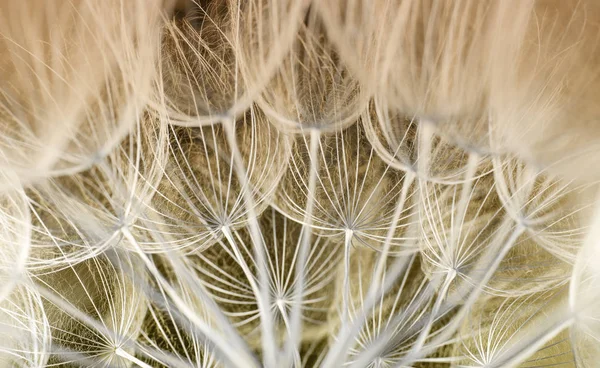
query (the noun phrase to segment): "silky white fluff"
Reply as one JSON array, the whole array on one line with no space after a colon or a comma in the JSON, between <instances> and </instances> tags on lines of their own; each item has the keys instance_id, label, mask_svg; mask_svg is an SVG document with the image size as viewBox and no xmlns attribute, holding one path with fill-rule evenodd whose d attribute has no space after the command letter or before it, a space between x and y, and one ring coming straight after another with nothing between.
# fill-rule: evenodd
<instances>
[{"instance_id":1,"label":"silky white fluff","mask_svg":"<svg viewBox=\"0 0 600 368\"><path fill-rule=\"evenodd\" d=\"M597 186L600 158L597 96L600 92L600 6L591 0L484 1L388 0L111 0L101 3L90 0L0 1L0 367L495 367L594 367L600 355L599 231Z\"/></svg>"}]
</instances>

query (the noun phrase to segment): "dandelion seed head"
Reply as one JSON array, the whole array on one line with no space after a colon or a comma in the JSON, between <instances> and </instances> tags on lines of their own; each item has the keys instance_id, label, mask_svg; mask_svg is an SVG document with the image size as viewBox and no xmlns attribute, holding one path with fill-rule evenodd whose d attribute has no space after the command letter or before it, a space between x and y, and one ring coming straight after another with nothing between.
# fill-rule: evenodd
<instances>
[{"instance_id":1,"label":"dandelion seed head","mask_svg":"<svg viewBox=\"0 0 600 368\"><path fill-rule=\"evenodd\" d=\"M500 1L312 0L111 0L101 5L79 0L16 3L0 1L0 367L267 367L391 367L438 368L478 367L593 366L600 355L597 183L597 67L599 7L588 0Z\"/></svg>"}]
</instances>

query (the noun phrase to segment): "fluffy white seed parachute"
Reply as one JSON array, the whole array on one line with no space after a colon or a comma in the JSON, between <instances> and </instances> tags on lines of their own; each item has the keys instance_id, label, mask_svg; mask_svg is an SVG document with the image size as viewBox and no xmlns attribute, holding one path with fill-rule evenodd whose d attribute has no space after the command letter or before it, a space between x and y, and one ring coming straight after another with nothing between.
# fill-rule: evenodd
<instances>
[{"instance_id":1,"label":"fluffy white seed parachute","mask_svg":"<svg viewBox=\"0 0 600 368\"><path fill-rule=\"evenodd\" d=\"M0 76L2 83L0 90L0 164L3 170L14 170L21 181L30 182L52 176L67 175L86 169L98 160L108 155L135 125L136 118L143 110L151 91L150 87L155 77L161 1L116 0L100 3L85 0L40 2L36 1L18 2L3 0L0 5Z\"/></svg>"},{"instance_id":2,"label":"fluffy white seed parachute","mask_svg":"<svg viewBox=\"0 0 600 368\"><path fill-rule=\"evenodd\" d=\"M600 358L600 195L599 97L600 93L600 7L595 0L107 0L0 0L0 367L339 368L596 367Z\"/></svg>"}]
</instances>

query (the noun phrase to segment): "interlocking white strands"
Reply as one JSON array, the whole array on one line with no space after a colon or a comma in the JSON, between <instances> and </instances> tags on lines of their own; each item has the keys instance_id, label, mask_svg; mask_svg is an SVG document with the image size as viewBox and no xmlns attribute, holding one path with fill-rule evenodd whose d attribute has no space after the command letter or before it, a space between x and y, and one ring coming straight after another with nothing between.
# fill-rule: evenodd
<instances>
[{"instance_id":1,"label":"interlocking white strands","mask_svg":"<svg viewBox=\"0 0 600 368\"><path fill-rule=\"evenodd\" d=\"M133 355L135 351L135 342L138 337L147 307L145 295L135 287L145 277L139 260L124 253L112 253L108 256L101 255L65 269L39 277L36 281L36 288L45 300L45 311L52 334L53 352L48 365L63 364L70 367L81 366L81 357L86 360L85 367L130 367L138 362ZM133 272L123 272L129 269Z\"/></svg>"},{"instance_id":2,"label":"interlocking white strands","mask_svg":"<svg viewBox=\"0 0 600 368\"><path fill-rule=\"evenodd\" d=\"M421 1L391 1L398 5L386 18L392 21L382 32L375 35L384 38L385 45L381 50L381 61L378 74L381 85L381 92L389 106L412 115L427 117L434 121L445 117L470 115L474 111L478 113L485 97L485 70L488 55L483 51L487 45L489 28L494 22L496 4L474 0L460 0L455 2Z\"/></svg>"},{"instance_id":3,"label":"interlocking white strands","mask_svg":"<svg viewBox=\"0 0 600 368\"><path fill-rule=\"evenodd\" d=\"M215 354L210 342L197 332L192 321L188 320L178 311L177 304L169 300L165 297L156 295L151 301L145 318L140 336L139 358L146 363L153 367L194 367L211 368L222 367L222 363ZM217 331L222 329L222 325L217 327L214 319L206 305L195 290L187 286L183 275L176 272L174 268L167 267L161 262L156 263L186 304L191 307L196 315Z\"/></svg>"},{"instance_id":4,"label":"interlocking white strands","mask_svg":"<svg viewBox=\"0 0 600 368\"><path fill-rule=\"evenodd\" d=\"M340 58L324 31L323 21L312 8L308 12L289 53L257 101L273 123L283 130L306 134L312 130L320 132L340 130L355 122L365 108L369 96L362 91L359 83Z\"/></svg>"},{"instance_id":5,"label":"interlocking white strands","mask_svg":"<svg viewBox=\"0 0 600 368\"><path fill-rule=\"evenodd\" d=\"M491 236L488 244L477 261L475 267L469 274L467 282L462 282L460 287L451 293L448 299L463 304L458 311L456 319L448 325L448 332L453 331L456 325L475 303L483 297L482 291L506 297L525 296L541 291L548 287L554 288L565 284L568 280L571 273L569 265L530 240L527 227L510 215L501 217L501 221ZM542 329L532 329L532 334L522 337L523 343L509 348L507 353L511 360L523 358L524 351L531 355L546 342L567 325L561 314L548 323L553 324L548 330ZM531 187L527 187L522 180L516 187L531 195ZM504 207L504 211L511 213L510 205L499 193L499 198ZM506 362L501 360L497 367L504 367ZM555 264L563 264L558 268ZM529 342L533 345L527 345L525 341ZM542 253L540 257L536 252Z\"/></svg>"},{"instance_id":6,"label":"interlocking white strands","mask_svg":"<svg viewBox=\"0 0 600 368\"><path fill-rule=\"evenodd\" d=\"M0 358L0 366L5 367L39 368L46 367L51 348L51 331L44 310L42 299L33 288L23 285L19 285L12 289L11 293L0 302Z\"/></svg>"},{"instance_id":7,"label":"interlocking white strands","mask_svg":"<svg viewBox=\"0 0 600 368\"><path fill-rule=\"evenodd\" d=\"M381 60L386 41L386 32L395 15L400 14L400 10L393 7L400 2L391 2L386 0L373 2L358 0L345 1L335 0L326 0L312 3L316 12L320 14L328 36L342 59L355 74L365 87L369 86L372 92L379 81L373 78L380 78L376 72L378 65L377 61Z\"/></svg>"},{"instance_id":8,"label":"interlocking white strands","mask_svg":"<svg viewBox=\"0 0 600 368\"><path fill-rule=\"evenodd\" d=\"M299 0L233 0L217 1L192 1L182 19L175 19L166 25L163 36L163 57L161 63L162 89L155 107L166 111L174 124L185 126L206 125L237 117L250 107L254 100L271 78L289 49L304 15L307 2Z\"/></svg>"},{"instance_id":9,"label":"interlocking white strands","mask_svg":"<svg viewBox=\"0 0 600 368\"><path fill-rule=\"evenodd\" d=\"M596 262L598 254L598 217L596 213L591 223L590 231L579 253L571 275L568 295L557 293L553 291L542 293L542 297L534 295L515 299L495 299L502 301L495 318L489 327L485 327L484 331L492 331L492 334L485 332L489 337L486 341L480 337L465 346L479 347L479 355L472 355L471 358L477 361L488 344L496 344L496 349L484 359L494 359L487 367L544 366L544 361L562 362L561 357L571 355L572 359L567 359L566 366L591 367L595 365L600 354L598 346L599 337L597 320L598 302L598 268ZM553 354L559 349L562 354ZM530 303L538 299L541 303ZM527 314L535 312L534 317ZM546 306L551 300L552 306Z\"/></svg>"},{"instance_id":10,"label":"interlocking white strands","mask_svg":"<svg viewBox=\"0 0 600 368\"><path fill-rule=\"evenodd\" d=\"M432 307L432 313L425 315L419 324L422 328L415 344L416 348L411 349L405 356L399 357L398 367L409 365L439 351L445 351L453 340L454 335L459 327L461 322L473 306L481 297L487 284L492 278L508 252L512 249L516 241L524 232L524 228L514 225L512 219L505 216L498 226L499 230L493 233L488 244L474 266L475 272L469 272L469 280L462 280L454 287L447 281L454 279L446 277L444 282L443 274L431 279L428 283L428 288L423 295L426 301L435 293L439 292L435 298ZM386 346L393 330L387 330L383 331L366 353L366 357L373 357ZM452 318L446 319L442 326L431 333L434 323L448 313L452 313ZM451 357L445 357L446 362L455 360Z\"/></svg>"},{"instance_id":11,"label":"interlocking white strands","mask_svg":"<svg viewBox=\"0 0 600 368\"><path fill-rule=\"evenodd\" d=\"M590 230L581 249L578 253L569 287L569 313L564 318L567 323L572 323L568 334L573 341L576 365L584 367L593 367L600 358L600 266L599 262L600 250L600 209L596 202L595 212L590 222Z\"/></svg>"},{"instance_id":12,"label":"interlocking white strands","mask_svg":"<svg viewBox=\"0 0 600 368\"><path fill-rule=\"evenodd\" d=\"M175 251L159 255L145 254L130 232L125 231L124 235L133 244L137 244L138 255L146 267L148 274L152 276L149 283L140 285L151 303L144 325L144 333L138 351L143 359L173 367L187 367L195 361L215 362L213 356L225 365L254 367L258 364L250 352L248 347L214 301L209 296L201 284L196 281L184 256ZM189 346L191 340L191 349L180 355L177 349L182 346ZM176 332L176 336L165 335L165 330ZM206 354L195 355L198 350ZM166 343L169 348L160 348Z\"/></svg>"},{"instance_id":13,"label":"interlocking white strands","mask_svg":"<svg viewBox=\"0 0 600 368\"><path fill-rule=\"evenodd\" d=\"M157 48L163 0L110 0L102 3L80 0L49 2L2 0L0 4L0 125L0 168L14 170L22 181L29 182L51 176L70 174L86 169L108 154L134 126L150 94L151 82L155 75Z\"/></svg>"},{"instance_id":14,"label":"interlocking white strands","mask_svg":"<svg viewBox=\"0 0 600 368\"><path fill-rule=\"evenodd\" d=\"M428 277L433 278L437 275L444 275L448 288L455 278L467 277L478 256L487 245L502 214L502 206L496 195L493 184L493 178L490 174L475 179L478 171L487 170L484 168L473 166L462 184L448 185L424 182L420 183L419 188L420 198L419 202L422 234L420 240L423 270Z\"/></svg>"},{"instance_id":15,"label":"interlocking white strands","mask_svg":"<svg viewBox=\"0 0 600 368\"><path fill-rule=\"evenodd\" d=\"M517 360L507 362L510 350L521 345L527 350L525 331L542 330L548 322L547 314L558 309L559 304L564 301L566 294L564 289L544 292L516 298L482 298L474 307L465 320L459 332L459 340L452 354L461 358L454 367L505 367L510 366L526 368L535 367L571 367L578 366L574 359L573 349L575 345L569 336L568 331L564 330L521 357Z\"/></svg>"},{"instance_id":16,"label":"interlocking white strands","mask_svg":"<svg viewBox=\"0 0 600 368\"><path fill-rule=\"evenodd\" d=\"M416 208L413 197L414 187L412 179L393 170L382 162L367 142L361 124L355 124L338 133L325 134L320 138L311 135L309 144L305 136L297 139L290 166L278 190L276 200L277 207L287 216L318 232L343 237L345 260L346 295L349 291L349 278L352 271L349 264L350 252L353 247L368 247L382 251L385 257L391 253L410 253L416 251ZM315 175L312 185L306 178Z\"/></svg>"},{"instance_id":17,"label":"interlocking white strands","mask_svg":"<svg viewBox=\"0 0 600 368\"><path fill-rule=\"evenodd\" d=\"M224 235L224 230L231 231L245 226L250 217L260 214L267 206L287 166L291 147L288 137L275 129L258 108L253 107L231 127L236 137L238 150L246 170L241 180L234 167L237 159L228 142L226 127L218 124L200 128L169 126L170 137L169 158L164 169L164 174L152 203L152 214L156 247L145 249L154 253L170 249L185 249L190 252L208 247ZM251 195L252 203L246 203L245 194Z\"/></svg>"},{"instance_id":18,"label":"interlocking white strands","mask_svg":"<svg viewBox=\"0 0 600 368\"><path fill-rule=\"evenodd\" d=\"M143 344L151 347L153 351L144 351L143 355L139 359L151 367L169 368L174 367L185 367L220 368L224 366L215 356L213 350L208 343L201 338L195 335L190 333L191 327L187 326L183 328L179 327L172 319L170 315L159 310L154 310L147 315L152 317L144 322L145 327L142 340ZM148 349L141 346L140 350Z\"/></svg>"},{"instance_id":19,"label":"interlocking white strands","mask_svg":"<svg viewBox=\"0 0 600 368\"><path fill-rule=\"evenodd\" d=\"M387 225L388 233L382 238L383 248L381 256L375 262L373 269L374 274L368 287L369 293L364 302L366 306L376 304L379 297L378 291L387 283L393 282L394 278L403 278L402 263L389 259L393 265L394 272L385 272L385 266L388 262L389 246L394 240L394 233L393 228L399 223L404 223L403 229L405 233L396 242L407 250L415 251L420 234L422 225L419 215L420 206L416 204L423 200L419 192L412 189L408 191L410 187L418 188L424 185L429 185L425 179L415 175L415 170L407 170L406 175L395 174L399 177L403 177L402 191L408 190L404 195L410 193L410 205L406 206L407 213L402 211L402 205L404 201L398 201L393 221ZM430 352L417 356L423 344L432 336L432 332L437 320L445 313L442 304L449 287L451 280L443 283L438 272L433 278L428 281L424 279L424 284L430 283L421 296L421 306L427 306L431 308L420 323L420 330L416 329L412 331L413 343L408 345L402 354L395 355L397 364L413 364L414 362L426 360L433 363L436 358L426 358L445 347L446 342L442 339L428 348ZM462 170L452 174L454 178L453 183L463 183L467 189L469 184L485 174L485 170L476 171L479 165L480 156L475 153L463 153ZM348 340L348 336L356 336L356 328L360 328L364 317L357 315L356 327L344 328L338 333L337 340L326 360L328 366L332 366L350 346ZM373 346L368 347L356 366L364 363L363 359L373 358L381 351L385 351L387 345L387 339L395 335L394 325L389 328L382 328L381 333L373 337ZM400 138L411 143L404 146L404 154L410 157L415 154L412 145L415 138L415 131L406 130L404 134L408 137ZM427 163L424 159L419 167L428 167ZM351 275L352 269L348 267L347 275ZM369 314L370 308L360 312ZM353 160L359 162L364 161L359 158ZM454 164L450 158L446 163ZM468 203L470 198L466 197L464 201ZM392 278L385 278L389 273ZM437 298L433 297L437 291Z\"/></svg>"},{"instance_id":20,"label":"interlocking white strands","mask_svg":"<svg viewBox=\"0 0 600 368\"><path fill-rule=\"evenodd\" d=\"M483 1L473 0L120 0L51 0L47 3L0 1L0 304L0 367L271 368L384 368L595 366L600 359L599 212L592 215L600 176L592 166L600 161L595 98L600 78L600 6L592 0Z\"/></svg>"},{"instance_id":21,"label":"interlocking white strands","mask_svg":"<svg viewBox=\"0 0 600 368\"><path fill-rule=\"evenodd\" d=\"M342 259L342 245L324 237L314 236L311 240L309 254L301 269L298 261L303 229L301 225L288 219L272 209L266 211L260 222L269 272L270 309L275 321L280 343L290 338L294 334L299 334L293 338L299 341L316 341L324 337L327 331L327 312L333 302L331 296L334 290L333 282L336 274L336 267ZM199 279L252 347L258 350L260 318L256 300L258 296L252 284L258 282L256 270L258 266L253 253L251 239L246 229L234 232L229 244L217 244L203 252L190 256ZM297 306L301 310L302 322L301 330L293 330L290 321L291 309ZM303 278L302 289L298 290L299 278Z\"/></svg>"},{"instance_id":22,"label":"interlocking white strands","mask_svg":"<svg viewBox=\"0 0 600 368\"><path fill-rule=\"evenodd\" d=\"M346 68L324 33L323 21L311 6L305 16L304 21L294 38L289 55L285 58L273 78L259 97L257 102L264 110L273 124L285 131L303 134L303 139L308 139L310 143L305 142L307 149L308 161L303 173L308 175L304 184L306 201L302 210L296 213L295 220L308 225L314 220L312 214L315 203L313 194L317 185L320 161L317 157L321 133L329 131L338 131L355 122L361 111L366 105L368 96L361 91L359 83ZM298 268L302 269L307 257L312 230L312 226L306 226L299 251ZM285 348L286 361L280 364L288 364L299 347L299 341L293 336L288 341ZM292 309L290 317L292 330L301 328L301 315L300 304L296 304ZM300 278L297 288L302 290L304 279Z\"/></svg>"},{"instance_id":23,"label":"interlocking white strands","mask_svg":"<svg viewBox=\"0 0 600 368\"><path fill-rule=\"evenodd\" d=\"M307 256L312 229L310 225L313 220L313 208L317 205L314 196L320 171L319 167L320 163L318 150L321 134L326 131L338 131L355 122L358 116L366 105L368 96L361 91L359 83L346 68L324 33L323 20L310 8L293 42L290 53L283 61L273 79L259 97L258 102L274 124L286 131L302 133L308 157L302 165L303 194L304 200L291 206L303 206L291 217L297 221L309 225L303 235L303 239L299 256L298 267L302 269ZM301 327L300 308L293 308L291 315L292 331ZM297 349L299 342L294 337L289 339L286 348L286 359L292 359L293 351ZM302 277L298 289L303 288Z\"/></svg>"},{"instance_id":24,"label":"interlocking white strands","mask_svg":"<svg viewBox=\"0 0 600 368\"><path fill-rule=\"evenodd\" d=\"M337 44L342 58L370 89L381 95L388 104L410 116L418 116L438 123L440 130L456 136L466 145L486 145L481 137L488 135L495 150L516 152L525 160L553 167L554 172L590 180L598 179L592 166L598 162L597 130L589 123L597 119L598 112L593 101L598 92L600 73L597 60L599 53L598 23L600 8L594 1L584 0L525 2L516 0L489 2L466 0L446 2L410 0L352 1L327 0L316 5L327 21L328 36Z\"/></svg>"},{"instance_id":25,"label":"interlocking white strands","mask_svg":"<svg viewBox=\"0 0 600 368\"><path fill-rule=\"evenodd\" d=\"M494 232L488 247L477 262L474 272L470 273L471 280L451 293L448 298L452 302L462 304L457 311L456 317L446 327L448 332L454 331L460 321L467 316L475 305L485 298L483 292L491 289L486 286L495 277L494 273L499 269L506 258L510 259L511 252L515 249L518 239L526 233L527 229L515 222L512 218L504 216L499 227L499 231ZM525 330L519 336L519 344L507 346L505 351L500 354L495 363L489 366L496 367L513 366L534 353L561 331L573 323L572 314L567 311L563 303L558 305L557 311L553 313L543 313L543 322ZM537 283L527 290L527 284L517 285L522 286L526 293L517 294L507 293L504 297L513 298L520 295L526 298L531 296L533 292L543 291L543 288L536 289ZM523 272L527 275L527 257L522 257L521 262L525 263L519 266L524 268ZM564 279L568 279L570 272L566 271L562 277L564 286ZM451 336L442 333L441 341ZM439 342L435 337L432 342ZM547 268L552 271L552 266ZM424 346L427 352L428 347Z\"/></svg>"},{"instance_id":26,"label":"interlocking white strands","mask_svg":"<svg viewBox=\"0 0 600 368\"><path fill-rule=\"evenodd\" d=\"M301 364L301 368L320 367L327 352L328 346L327 338L323 338L325 339L310 342L303 344L300 352L300 356L302 360Z\"/></svg>"},{"instance_id":27,"label":"interlocking white strands","mask_svg":"<svg viewBox=\"0 0 600 368\"><path fill-rule=\"evenodd\" d=\"M519 29L503 28L502 20L506 10L510 10L515 20L528 13L532 5L512 0L500 2L482 2L475 0L463 0L448 2L412 0L352 0L348 1L324 0L315 5L324 16L329 36L338 47L340 54L369 90L381 95L390 107L404 112L407 116L420 116L433 120L480 115L486 103L490 63L496 53L501 53L503 45L511 45L510 40L520 35ZM497 32L509 39L502 43L491 44L489 40L498 37ZM524 27L517 23L513 27Z\"/></svg>"},{"instance_id":28,"label":"interlocking white strands","mask_svg":"<svg viewBox=\"0 0 600 368\"><path fill-rule=\"evenodd\" d=\"M478 162L484 158L483 152L474 147L461 147L448 137L437 133L436 122L413 115L406 115L401 111L388 108L384 98L376 95L369 109L362 117L365 133L372 147L383 160L394 169L402 171L419 179L431 182L451 184L475 179L465 175L469 173L472 166L478 166ZM486 172L478 172L479 177Z\"/></svg>"},{"instance_id":29,"label":"interlocking white strands","mask_svg":"<svg viewBox=\"0 0 600 368\"><path fill-rule=\"evenodd\" d=\"M535 240L525 234L519 237L498 267L494 275L484 287L485 293L509 297L515 297L558 288L568 283L572 270L572 264L557 257L538 245ZM483 269L479 270L473 269L470 278L485 272Z\"/></svg>"},{"instance_id":30,"label":"interlocking white strands","mask_svg":"<svg viewBox=\"0 0 600 368\"><path fill-rule=\"evenodd\" d=\"M31 219L28 198L23 188L19 185L15 175L6 171L0 175L4 178L6 183L10 182L14 183L10 189L5 189L0 195L0 242L3 246L0 246L0 302L10 294L14 287L18 285L21 280L26 274L26 266L30 255L31 239Z\"/></svg>"},{"instance_id":31,"label":"interlocking white strands","mask_svg":"<svg viewBox=\"0 0 600 368\"><path fill-rule=\"evenodd\" d=\"M600 90L600 39L599 34L600 4L592 0L547 0L528 3L532 8L527 20L515 18L513 10L507 9L505 17L506 31L512 25L522 24L521 41L513 43L513 51L496 54L493 64L490 92L490 106L493 125L503 143L523 159L548 168L551 172L583 180L598 180L599 149L598 140L600 132L597 127L598 113L597 97ZM491 42L502 44L507 43L506 34L499 31Z\"/></svg>"},{"instance_id":32,"label":"interlocking white strands","mask_svg":"<svg viewBox=\"0 0 600 368\"><path fill-rule=\"evenodd\" d=\"M415 188L411 178L390 168L379 157L370 145L360 124L355 124L340 132L323 134L317 143L316 155L311 155L309 146L314 138L301 137L296 140L289 167L277 192L276 201L277 207L287 216L319 231L348 236L352 244L381 249L387 241L396 252L411 251L406 233L414 218L417 208L415 202ZM311 193L307 178L316 165L317 173L316 186ZM312 213L308 214L307 210L309 201L315 201Z\"/></svg>"},{"instance_id":33,"label":"interlocking white strands","mask_svg":"<svg viewBox=\"0 0 600 368\"><path fill-rule=\"evenodd\" d=\"M265 208L287 166L291 146L287 136L279 132L267 121L259 108L253 105L243 116L236 120L224 120L223 123L199 128L172 127L171 159L167 164L165 175L155 199L155 208L161 222L154 235L170 249L186 248L189 253L209 246L222 237L231 238L232 231L244 225L248 226L257 260L258 268L260 295L258 302L260 312L263 344L267 365L275 364L275 337L269 309L268 278L264 250L261 243L257 217ZM180 216L188 223L182 224ZM221 349L221 354L228 350Z\"/></svg>"},{"instance_id":34,"label":"interlocking white strands","mask_svg":"<svg viewBox=\"0 0 600 368\"><path fill-rule=\"evenodd\" d=\"M586 189L567 180L561 180L520 161L512 158L502 159L496 156L493 160L494 170L495 188L506 212L517 224L526 230L526 234L530 237L541 247L558 258L572 264L588 230L582 219L582 215L589 211L592 204L581 202L580 197Z\"/></svg>"},{"instance_id":35,"label":"interlocking white strands","mask_svg":"<svg viewBox=\"0 0 600 368\"><path fill-rule=\"evenodd\" d=\"M511 227L500 226L507 215L502 203L496 192L494 178L491 173L474 181L452 186L422 183L420 187L423 224L422 254L424 258L424 271L432 277L437 274L446 275L447 281L454 285L459 279L470 280L487 271L486 269L479 270L475 268L480 257L490 245L491 241L502 231L514 231ZM499 266L493 277L484 287L486 292L498 295L513 296L532 293L564 285L568 280L571 270L569 262L558 258L537 244L531 236L524 234L517 239Z\"/></svg>"},{"instance_id":36,"label":"interlocking white strands","mask_svg":"<svg viewBox=\"0 0 600 368\"><path fill-rule=\"evenodd\" d=\"M343 59L369 89L380 95L388 105L410 116L417 116L437 123L439 131L454 137L464 145L516 152L526 160L555 166L554 172L592 179L596 178L590 165L598 161L597 130L589 123L596 120L598 112L591 101L597 94L600 78L597 60L599 53L598 22L600 9L594 1L584 0L526 2L514 0L489 2L466 0L447 2L411 0L352 1L328 0L315 4L326 21L329 36L337 46ZM575 159L579 165L570 165Z\"/></svg>"},{"instance_id":37,"label":"interlocking white strands","mask_svg":"<svg viewBox=\"0 0 600 368\"><path fill-rule=\"evenodd\" d=\"M140 242L145 241L149 243L148 247L154 246L148 236L149 231L140 220L145 218L145 214L163 173L166 150L166 127L158 124L156 120L146 116L143 120L139 121L136 130L124 139L108 156L88 170L69 176L53 178L28 188L30 201L32 224L32 249L27 266L29 271L37 273L56 270L98 255L112 247L130 247L129 242L123 240L123 229L127 228L141 237Z\"/></svg>"},{"instance_id":38,"label":"interlocking white strands","mask_svg":"<svg viewBox=\"0 0 600 368\"><path fill-rule=\"evenodd\" d=\"M418 339L426 324L422 322L427 319L431 312L432 302L435 298L435 285L427 280L422 272L418 255L411 256L405 273L395 280L393 286L383 294L378 297L372 308L366 310L371 292L370 288L375 284L383 285L383 280L373 281L374 277L386 278L386 270L380 276L375 272L379 258L383 255L368 248L356 248L351 255L351 287L350 298L347 304L349 317L348 323L356 323L356 319L365 313L367 318L360 323L360 333L355 337L344 358L345 364L354 367L393 367L410 353L416 344L421 344ZM343 275L341 271L338 276L336 299L332 313L344 316L343 306L339 301L344 298ZM339 323L330 325L334 328L331 335L334 340L340 337L339 332L340 327ZM426 336L444 326L436 324L436 326L427 326ZM385 265L387 269L395 261L394 257L388 257ZM416 361L427 361L426 357ZM440 349L445 347L440 345Z\"/></svg>"},{"instance_id":39,"label":"interlocking white strands","mask_svg":"<svg viewBox=\"0 0 600 368\"><path fill-rule=\"evenodd\" d=\"M327 331L327 313L333 299L329 298L332 291L336 268L341 258L341 244L336 244L325 238L315 238L303 270L299 268L298 261L303 229L300 224L294 223L271 209L266 212L260 222L269 273L268 289L271 303L268 307L274 318L279 346L291 338L290 334L301 334L295 338L302 342L298 350L293 353L294 364L298 366L305 357L302 353L310 345L322 340ZM259 302L260 295L258 270L259 265L255 258L254 245L247 229L232 232L225 242L220 242L203 251L187 255L178 261L174 253L169 253L166 262L172 262L172 266L164 270L170 285L181 293L181 298L194 313L212 326L215 334L221 334L232 340L230 333L243 336L259 356L263 353L260 336L262 319ZM172 354L182 363L204 366L230 362L225 358L231 354L227 351L216 351L211 347L210 336L204 337L193 328L193 323L180 316L182 310L176 301L158 303L162 308L151 308L144 329L144 345ZM297 306L301 309L303 325L296 330L290 326L290 311ZM166 363L153 353L143 353L154 361ZM231 329L228 321L220 320L221 312L233 323L237 331ZM303 288L297 286L300 279L304 279Z\"/></svg>"},{"instance_id":40,"label":"interlocking white strands","mask_svg":"<svg viewBox=\"0 0 600 368\"><path fill-rule=\"evenodd\" d=\"M161 73L164 93L157 96L165 99L164 106L173 122L188 125L202 125L217 122L237 101L237 90L235 54L227 33L229 17L228 1L222 2L207 2L205 8L192 2L189 6L187 12L182 19L175 19L166 25L163 37ZM244 84L240 84L239 94L245 91Z\"/></svg>"}]
</instances>

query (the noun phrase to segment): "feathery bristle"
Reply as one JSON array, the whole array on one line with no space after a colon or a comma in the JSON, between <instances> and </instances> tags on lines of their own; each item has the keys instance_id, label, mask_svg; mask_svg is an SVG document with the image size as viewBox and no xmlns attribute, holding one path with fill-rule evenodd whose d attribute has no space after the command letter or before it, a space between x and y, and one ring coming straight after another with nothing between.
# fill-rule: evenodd
<instances>
[{"instance_id":1,"label":"feathery bristle","mask_svg":"<svg viewBox=\"0 0 600 368\"><path fill-rule=\"evenodd\" d=\"M600 354L600 247L598 118L600 6L592 0L452 0L110 0L99 3L89 0L0 0L0 367L337 368L596 367Z\"/></svg>"}]
</instances>

